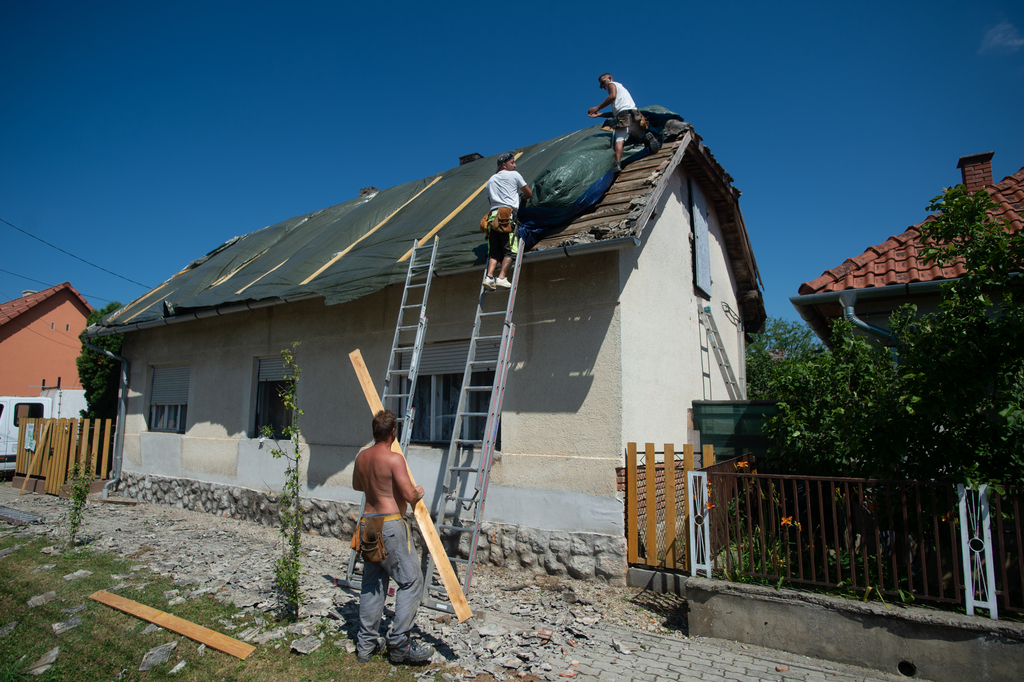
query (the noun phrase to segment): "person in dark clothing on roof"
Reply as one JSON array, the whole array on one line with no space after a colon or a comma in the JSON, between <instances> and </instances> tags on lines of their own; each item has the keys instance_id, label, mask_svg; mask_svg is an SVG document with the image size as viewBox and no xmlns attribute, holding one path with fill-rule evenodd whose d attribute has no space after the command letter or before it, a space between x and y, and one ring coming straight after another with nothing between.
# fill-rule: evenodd
<instances>
[{"instance_id":1,"label":"person in dark clothing on roof","mask_svg":"<svg viewBox=\"0 0 1024 682\"><path fill-rule=\"evenodd\" d=\"M599 87L607 91L608 95L602 103L588 110L588 114L591 118L600 117L614 119L614 128L612 143L615 155L614 173L621 173L621 159L624 145L628 138L644 142L650 154L656 154L661 147L655 135L647 130L641 125L639 112L628 90L620 83L614 82L610 73L604 73L599 78ZM612 105L612 111L600 113L607 105Z\"/></svg>"},{"instance_id":2,"label":"person in dark clothing on roof","mask_svg":"<svg viewBox=\"0 0 1024 682\"><path fill-rule=\"evenodd\" d=\"M497 171L486 183L490 207L489 212L482 222L488 240L488 261L483 286L492 291L498 288L511 289L511 283L508 279L508 269L522 244L517 234L518 221L517 214L520 204L520 196L528 201L532 196L532 192L523 177L516 170L516 156L511 152L499 155Z\"/></svg>"}]
</instances>

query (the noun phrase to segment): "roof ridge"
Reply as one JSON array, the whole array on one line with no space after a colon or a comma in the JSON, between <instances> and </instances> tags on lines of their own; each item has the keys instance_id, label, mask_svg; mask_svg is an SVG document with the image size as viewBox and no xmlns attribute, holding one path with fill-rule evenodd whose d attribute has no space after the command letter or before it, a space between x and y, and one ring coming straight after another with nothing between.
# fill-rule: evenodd
<instances>
[{"instance_id":1,"label":"roof ridge","mask_svg":"<svg viewBox=\"0 0 1024 682\"><path fill-rule=\"evenodd\" d=\"M0 325L5 324L60 292L66 290L79 299L89 312L94 309L76 288L66 281L60 284L49 287L40 291L25 295L0 304Z\"/></svg>"}]
</instances>

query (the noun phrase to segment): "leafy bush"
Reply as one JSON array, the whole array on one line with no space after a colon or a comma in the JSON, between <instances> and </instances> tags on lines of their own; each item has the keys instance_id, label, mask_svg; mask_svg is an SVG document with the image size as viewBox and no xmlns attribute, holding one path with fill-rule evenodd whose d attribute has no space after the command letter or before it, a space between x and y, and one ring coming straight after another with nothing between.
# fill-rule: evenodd
<instances>
[{"instance_id":1,"label":"leafy bush","mask_svg":"<svg viewBox=\"0 0 1024 682\"><path fill-rule=\"evenodd\" d=\"M996 206L984 190L970 195L959 185L934 198L928 208L939 213L921 226L925 261L947 267L962 257L967 273L944 287L938 312L917 316L914 306L905 306L891 317L894 348L883 348L854 335L848 322L834 324L833 351L779 366L770 378L768 392L783 401L778 415L765 426L777 458L797 473L948 480L956 482L1024 483L1024 284L1018 274L1024 267L1024 234L1011 232L1009 224L991 217Z\"/></svg>"}]
</instances>

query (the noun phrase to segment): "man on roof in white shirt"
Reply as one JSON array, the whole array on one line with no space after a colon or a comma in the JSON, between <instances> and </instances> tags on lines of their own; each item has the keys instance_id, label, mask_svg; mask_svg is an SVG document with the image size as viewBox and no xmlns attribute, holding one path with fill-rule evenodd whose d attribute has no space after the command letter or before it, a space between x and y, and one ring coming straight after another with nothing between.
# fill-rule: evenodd
<instances>
[{"instance_id":1,"label":"man on roof in white shirt","mask_svg":"<svg viewBox=\"0 0 1024 682\"><path fill-rule=\"evenodd\" d=\"M508 269L521 246L521 240L517 234L518 221L517 212L520 205L520 195L528 201L532 196L532 192L521 174L516 171L516 158L512 151L499 156L497 171L486 183L490 207L489 211L482 224L486 231L488 244L488 261L483 286L491 290L498 288L508 289L512 286L507 277ZM501 266L495 277L499 262Z\"/></svg>"},{"instance_id":2,"label":"man on roof in white shirt","mask_svg":"<svg viewBox=\"0 0 1024 682\"><path fill-rule=\"evenodd\" d=\"M609 94L601 104L588 110L588 116L610 118L614 119L614 130L612 140L615 156L614 173L621 173L621 159L624 145L629 137L644 142L650 154L659 152L660 144L654 134L644 129L640 123L640 115L628 90L620 83L614 82L610 73L604 73L599 78L599 86ZM602 113L598 111L612 104L612 111Z\"/></svg>"}]
</instances>

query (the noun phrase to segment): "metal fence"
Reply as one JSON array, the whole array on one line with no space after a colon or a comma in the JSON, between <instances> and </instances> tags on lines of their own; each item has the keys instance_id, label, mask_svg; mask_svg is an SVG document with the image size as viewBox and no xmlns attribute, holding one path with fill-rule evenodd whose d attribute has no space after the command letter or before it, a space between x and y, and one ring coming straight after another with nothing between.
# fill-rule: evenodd
<instances>
[{"instance_id":1,"label":"metal fence","mask_svg":"<svg viewBox=\"0 0 1024 682\"><path fill-rule=\"evenodd\" d=\"M869 597L873 592L894 600L965 604L965 594L976 593L975 569L967 560L966 545L971 541L962 529L962 503L954 486L945 483L757 474L750 472L750 462L732 461L704 471L707 481L705 527L709 538L710 570L733 580L742 575L767 582L782 582L857 591ZM987 491L992 520L991 546L986 549L995 570L994 593L1002 609L1024 614L1024 566L1022 562L1021 491Z\"/></svg>"}]
</instances>

